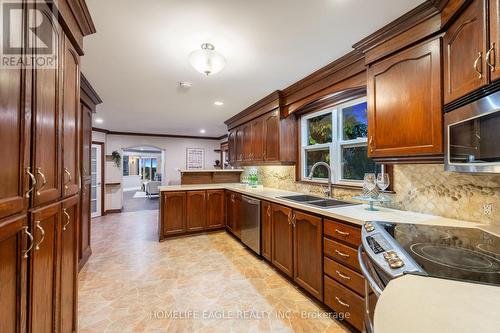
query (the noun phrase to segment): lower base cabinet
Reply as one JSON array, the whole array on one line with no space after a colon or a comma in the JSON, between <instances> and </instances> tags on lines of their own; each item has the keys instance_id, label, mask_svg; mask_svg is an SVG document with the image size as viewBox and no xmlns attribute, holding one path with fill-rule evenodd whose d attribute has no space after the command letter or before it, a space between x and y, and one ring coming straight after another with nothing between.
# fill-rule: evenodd
<instances>
[{"instance_id":1,"label":"lower base cabinet","mask_svg":"<svg viewBox=\"0 0 500 333\"><path fill-rule=\"evenodd\" d=\"M0 326L0 332L5 333L13 333L26 331L26 310L19 311L19 309L26 309L26 302L27 282L26 278L27 266L27 259L25 256L28 231L28 219L26 215L16 217L8 218L0 222Z\"/></svg>"},{"instance_id":2,"label":"lower base cabinet","mask_svg":"<svg viewBox=\"0 0 500 333\"><path fill-rule=\"evenodd\" d=\"M159 224L159 237L160 241L172 236L177 236L185 234L210 230L222 229L226 226L224 190L211 190L207 191L193 191L161 192Z\"/></svg>"},{"instance_id":3,"label":"lower base cabinet","mask_svg":"<svg viewBox=\"0 0 500 333\"><path fill-rule=\"evenodd\" d=\"M365 305L364 298L358 295L334 280L325 275L324 280L324 290L325 294L323 302L337 313L350 314L345 316L346 320L355 327L359 331L363 330L364 307Z\"/></svg>"},{"instance_id":4,"label":"lower base cabinet","mask_svg":"<svg viewBox=\"0 0 500 333\"><path fill-rule=\"evenodd\" d=\"M272 228L272 264L289 277L293 278L293 242L292 209L283 205L272 204L271 209L271 214L272 218L271 222Z\"/></svg>"},{"instance_id":5,"label":"lower base cabinet","mask_svg":"<svg viewBox=\"0 0 500 333\"><path fill-rule=\"evenodd\" d=\"M263 257L269 261L272 261L272 230L271 207L271 203L262 200L261 207L261 253Z\"/></svg>"},{"instance_id":6,"label":"lower base cabinet","mask_svg":"<svg viewBox=\"0 0 500 333\"><path fill-rule=\"evenodd\" d=\"M228 229L232 234L238 238L241 238L241 232L240 213L241 201L242 199L241 194L234 192L228 191L226 194L226 222Z\"/></svg>"}]
</instances>

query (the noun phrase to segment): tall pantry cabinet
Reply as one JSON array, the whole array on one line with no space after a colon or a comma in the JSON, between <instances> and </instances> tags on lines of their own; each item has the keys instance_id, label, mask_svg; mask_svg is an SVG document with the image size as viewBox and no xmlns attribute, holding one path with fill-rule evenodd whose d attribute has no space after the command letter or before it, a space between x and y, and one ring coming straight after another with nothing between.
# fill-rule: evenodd
<instances>
[{"instance_id":1,"label":"tall pantry cabinet","mask_svg":"<svg viewBox=\"0 0 500 333\"><path fill-rule=\"evenodd\" d=\"M80 115L80 60L83 36L96 32L84 1L61 0L54 3L41 1L33 2L23 1L16 3L11 13L4 7L4 19L9 18L11 36L20 36L23 47L8 55L14 59L43 59L32 64L27 62L0 67L0 154L3 160L0 176L0 261L0 333L19 332L75 332L77 328L77 241L79 216L81 176L80 171L81 132ZM2 44L2 57L6 56L6 47ZM35 24L41 20L43 24Z\"/></svg>"}]
</instances>

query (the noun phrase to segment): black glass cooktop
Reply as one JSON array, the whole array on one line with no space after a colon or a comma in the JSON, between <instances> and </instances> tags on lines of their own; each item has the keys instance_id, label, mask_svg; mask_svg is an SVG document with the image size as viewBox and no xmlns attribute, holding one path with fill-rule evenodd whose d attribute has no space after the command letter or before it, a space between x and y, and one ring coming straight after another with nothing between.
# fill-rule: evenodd
<instances>
[{"instance_id":1,"label":"black glass cooktop","mask_svg":"<svg viewBox=\"0 0 500 333\"><path fill-rule=\"evenodd\" d=\"M429 276L500 285L500 237L478 229L407 224L388 224L384 227L391 235Z\"/></svg>"}]
</instances>

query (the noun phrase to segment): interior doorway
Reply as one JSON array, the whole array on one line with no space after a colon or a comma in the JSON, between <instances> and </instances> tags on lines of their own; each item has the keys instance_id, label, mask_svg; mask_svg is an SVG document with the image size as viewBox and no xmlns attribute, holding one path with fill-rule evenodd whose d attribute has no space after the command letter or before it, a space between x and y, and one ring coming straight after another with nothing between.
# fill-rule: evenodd
<instances>
[{"instance_id":1,"label":"interior doorway","mask_svg":"<svg viewBox=\"0 0 500 333\"><path fill-rule=\"evenodd\" d=\"M123 149L122 167L123 201L123 211L126 212L146 210L157 210L159 203L159 188L163 182L164 151L158 147L150 146L140 146Z\"/></svg>"},{"instance_id":2,"label":"interior doorway","mask_svg":"<svg viewBox=\"0 0 500 333\"><path fill-rule=\"evenodd\" d=\"M91 184L91 218L102 216L103 210L103 168L103 143L99 143L93 142L91 149L91 175L92 179Z\"/></svg>"}]
</instances>

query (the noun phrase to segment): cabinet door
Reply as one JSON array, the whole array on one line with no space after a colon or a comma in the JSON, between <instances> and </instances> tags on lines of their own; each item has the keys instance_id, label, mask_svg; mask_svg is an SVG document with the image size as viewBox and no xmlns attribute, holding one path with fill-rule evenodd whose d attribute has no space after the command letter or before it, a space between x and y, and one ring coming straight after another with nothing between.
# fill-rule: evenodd
<instances>
[{"instance_id":1,"label":"cabinet door","mask_svg":"<svg viewBox=\"0 0 500 333\"><path fill-rule=\"evenodd\" d=\"M79 169L78 165L80 149L78 135L80 100L80 84L79 86L80 77L79 56L67 37L65 37L64 48L63 103L63 121L62 125L63 131L63 173L61 176L63 180L63 194L66 198L79 192Z\"/></svg>"},{"instance_id":2,"label":"cabinet door","mask_svg":"<svg viewBox=\"0 0 500 333\"><path fill-rule=\"evenodd\" d=\"M229 150L228 155L229 153L229 163L232 165L234 165L236 161L237 157L236 137L236 132L235 130L231 130L228 134L228 140Z\"/></svg>"},{"instance_id":3,"label":"cabinet door","mask_svg":"<svg viewBox=\"0 0 500 333\"><path fill-rule=\"evenodd\" d=\"M449 28L444 36L444 103L446 104L465 95L470 92L487 84L489 77L488 69L485 61L485 57L487 42L487 25L486 0L474 0L459 17Z\"/></svg>"},{"instance_id":4,"label":"cabinet door","mask_svg":"<svg viewBox=\"0 0 500 333\"><path fill-rule=\"evenodd\" d=\"M195 231L204 230L206 226L206 191L188 191L187 194L187 231Z\"/></svg>"},{"instance_id":5,"label":"cabinet door","mask_svg":"<svg viewBox=\"0 0 500 333\"><path fill-rule=\"evenodd\" d=\"M31 224L31 232L34 238L35 246L31 256L30 268L30 285L31 289L28 303L29 305L29 332L51 333L55 331L56 323L56 310L59 306L57 300L58 280L57 282L58 242L58 235L60 220L60 215L61 205L58 203L47 206L32 213Z\"/></svg>"},{"instance_id":6,"label":"cabinet door","mask_svg":"<svg viewBox=\"0 0 500 333\"><path fill-rule=\"evenodd\" d=\"M30 124L29 115L25 118L25 105L24 100L30 99L29 89L26 85L25 75L26 71L21 68L16 68L0 67L0 156L4 157L0 174L0 219L26 210L28 205L28 198L34 195L33 191L29 191L30 187L35 185L29 175L34 172L29 165ZM11 29L18 29L12 32L22 36L23 25L20 21L18 25L11 24ZM28 96L24 97L24 91L26 91Z\"/></svg>"},{"instance_id":7,"label":"cabinet door","mask_svg":"<svg viewBox=\"0 0 500 333\"><path fill-rule=\"evenodd\" d=\"M280 133L280 126L279 111L274 111L264 116L264 149L263 156L265 161L278 161L280 157L279 155L280 147L279 148L280 140L279 141Z\"/></svg>"},{"instance_id":8,"label":"cabinet door","mask_svg":"<svg viewBox=\"0 0 500 333\"><path fill-rule=\"evenodd\" d=\"M61 258L60 263L61 276L60 299L61 299L60 328L60 333L69 333L76 332L77 328L77 284L78 262L77 233L77 228L79 216L78 206L79 202L79 197L75 196L62 202L62 211L60 229L61 239L60 254Z\"/></svg>"},{"instance_id":9,"label":"cabinet door","mask_svg":"<svg viewBox=\"0 0 500 333\"><path fill-rule=\"evenodd\" d=\"M252 122L252 161L263 161L263 155L264 145L263 141L264 129L264 118L259 118Z\"/></svg>"},{"instance_id":10,"label":"cabinet door","mask_svg":"<svg viewBox=\"0 0 500 333\"><path fill-rule=\"evenodd\" d=\"M251 123L246 123L248 124L243 125L243 160L246 161L251 161L252 159L253 153L252 148L252 127Z\"/></svg>"},{"instance_id":11,"label":"cabinet door","mask_svg":"<svg viewBox=\"0 0 500 333\"><path fill-rule=\"evenodd\" d=\"M219 228L224 227L224 220L225 204L224 206L225 199L224 194L224 190L207 190L207 229Z\"/></svg>"},{"instance_id":12,"label":"cabinet door","mask_svg":"<svg viewBox=\"0 0 500 333\"><path fill-rule=\"evenodd\" d=\"M226 199L225 212L226 210L226 225L228 229L232 232L233 232L234 226L234 220L233 216L234 208L234 197L235 197L234 193L230 192L231 191L226 191L225 195Z\"/></svg>"},{"instance_id":13,"label":"cabinet door","mask_svg":"<svg viewBox=\"0 0 500 333\"><path fill-rule=\"evenodd\" d=\"M440 39L433 39L403 51L391 57L374 64L368 69L368 95L369 157L396 157L439 154L443 154L443 140L440 55L441 44Z\"/></svg>"},{"instance_id":14,"label":"cabinet door","mask_svg":"<svg viewBox=\"0 0 500 333\"><path fill-rule=\"evenodd\" d=\"M234 193L234 197L233 210L232 215L233 213L233 232L236 237L241 238L241 224L240 213L241 201L242 199L240 194L236 193Z\"/></svg>"},{"instance_id":15,"label":"cabinet door","mask_svg":"<svg viewBox=\"0 0 500 333\"><path fill-rule=\"evenodd\" d=\"M32 112L33 122L32 157L33 155L32 166L37 178L36 193L34 203L36 207L61 198L61 111L61 63L60 49L61 31L57 18L53 17L52 12L47 5L37 2L37 8L47 24L36 27L36 35L40 38L36 38L34 42L37 47L42 47L42 40L52 40L52 46L57 53L57 63L50 67L35 67L33 71L33 97Z\"/></svg>"},{"instance_id":16,"label":"cabinet door","mask_svg":"<svg viewBox=\"0 0 500 333\"><path fill-rule=\"evenodd\" d=\"M26 325L26 291L27 286L26 279L27 257L31 253L26 253L27 217L23 216L0 221L0 325L0 332L5 333L15 333L25 331Z\"/></svg>"},{"instance_id":17,"label":"cabinet door","mask_svg":"<svg viewBox=\"0 0 500 333\"><path fill-rule=\"evenodd\" d=\"M166 236L185 233L186 231L186 192L164 192L162 199L162 203L163 235Z\"/></svg>"},{"instance_id":18,"label":"cabinet door","mask_svg":"<svg viewBox=\"0 0 500 333\"><path fill-rule=\"evenodd\" d=\"M271 213L272 211L272 264L290 277L293 277L293 228L291 223L292 219L292 209L281 205L272 204Z\"/></svg>"},{"instance_id":19,"label":"cabinet door","mask_svg":"<svg viewBox=\"0 0 500 333\"><path fill-rule=\"evenodd\" d=\"M83 179L91 181L91 157L92 135L92 113L90 109L82 103L81 108L82 117L81 118L82 130L81 134L82 138L82 143L81 170Z\"/></svg>"},{"instance_id":20,"label":"cabinet door","mask_svg":"<svg viewBox=\"0 0 500 333\"><path fill-rule=\"evenodd\" d=\"M293 236L294 240L294 279L296 283L311 293L317 299L322 300L323 293L322 250L322 219L319 217L299 212L294 212L293 224L294 228Z\"/></svg>"},{"instance_id":21,"label":"cabinet door","mask_svg":"<svg viewBox=\"0 0 500 333\"><path fill-rule=\"evenodd\" d=\"M91 182L86 179L82 185L81 195L80 218L78 221L79 225L78 230L78 241L79 269L83 268L83 267L92 253L91 248L91 215L90 211L91 207L91 195L90 197Z\"/></svg>"},{"instance_id":22,"label":"cabinet door","mask_svg":"<svg viewBox=\"0 0 500 333\"><path fill-rule=\"evenodd\" d=\"M237 154L236 159L237 162L242 162L244 158L244 135L243 128L239 127L241 128L236 129L236 150Z\"/></svg>"},{"instance_id":23,"label":"cabinet door","mask_svg":"<svg viewBox=\"0 0 500 333\"><path fill-rule=\"evenodd\" d=\"M261 247L261 253L263 257L270 261L272 260L272 232L271 203L262 200L261 221L261 240L262 238Z\"/></svg>"},{"instance_id":24,"label":"cabinet door","mask_svg":"<svg viewBox=\"0 0 500 333\"><path fill-rule=\"evenodd\" d=\"M489 15L490 23L489 27L490 33L490 42L489 55L487 52L487 57L488 65L490 68L491 77L491 81L494 81L500 78L500 19L500 0L490 0L489 4L490 6Z\"/></svg>"}]
</instances>

